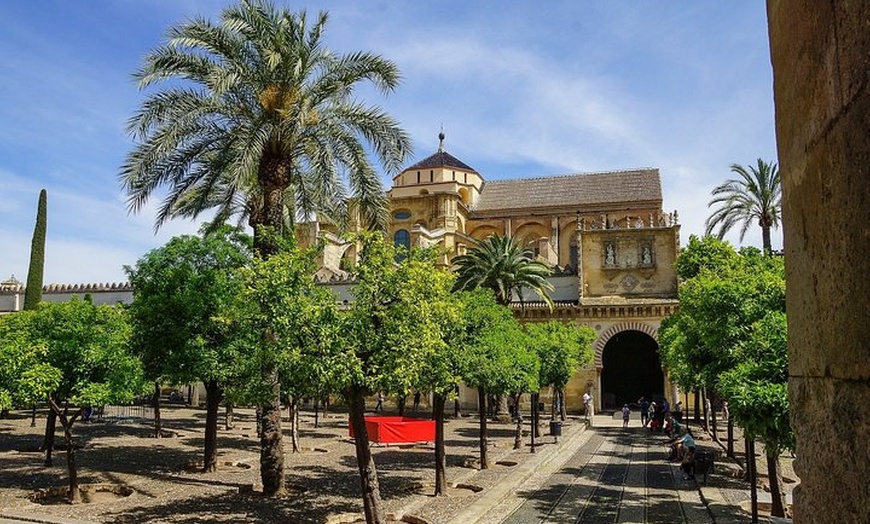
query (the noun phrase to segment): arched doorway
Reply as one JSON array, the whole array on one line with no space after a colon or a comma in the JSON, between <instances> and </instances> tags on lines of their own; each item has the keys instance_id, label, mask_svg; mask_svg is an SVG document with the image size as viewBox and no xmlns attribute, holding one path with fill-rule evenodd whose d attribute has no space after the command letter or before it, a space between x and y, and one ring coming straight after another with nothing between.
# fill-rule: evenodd
<instances>
[{"instance_id":1,"label":"arched doorway","mask_svg":"<svg viewBox=\"0 0 870 524\"><path fill-rule=\"evenodd\" d=\"M664 395L664 376L658 354L658 344L651 336L640 331L629 330L620 332L609 339L604 348L602 355L601 388L601 405L604 410L616 409L627 403L634 403L642 396L657 399Z\"/></svg>"}]
</instances>

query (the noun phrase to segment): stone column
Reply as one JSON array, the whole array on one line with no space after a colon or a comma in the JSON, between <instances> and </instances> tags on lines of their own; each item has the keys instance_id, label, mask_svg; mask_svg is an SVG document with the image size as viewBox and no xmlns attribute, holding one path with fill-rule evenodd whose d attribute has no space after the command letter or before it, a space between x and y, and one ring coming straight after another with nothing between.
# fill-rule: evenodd
<instances>
[{"instance_id":1,"label":"stone column","mask_svg":"<svg viewBox=\"0 0 870 524\"><path fill-rule=\"evenodd\" d=\"M774 87L777 141L783 190L784 243L786 256L789 353L789 394L797 447L795 470L802 482L795 498L795 523L870 522L870 446L867 441L870 429L870 348L866 318L870 300L870 2L858 0L767 0Z\"/></svg>"}]
</instances>

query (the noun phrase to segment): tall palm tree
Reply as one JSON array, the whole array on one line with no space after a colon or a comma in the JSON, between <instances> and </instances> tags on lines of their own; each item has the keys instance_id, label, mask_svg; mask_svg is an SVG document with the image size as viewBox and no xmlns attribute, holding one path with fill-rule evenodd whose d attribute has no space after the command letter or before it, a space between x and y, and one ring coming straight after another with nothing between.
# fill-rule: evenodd
<instances>
[{"instance_id":1,"label":"tall palm tree","mask_svg":"<svg viewBox=\"0 0 870 524\"><path fill-rule=\"evenodd\" d=\"M490 289L495 293L497 301L503 305L509 305L514 291L523 302L523 287L534 291L552 308L553 303L548 293L554 289L547 279L552 273L552 268L543 262L534 259L530 250L524 249L513 236L494 235L475 243L465 255L456 256L453 261L457 274L454 288L458 290L466 290L480 287Z\"/></svg>"},{"instance_id":2,"label":"tall palm tree","mask_svg":"<svg viewBox=\"0 0 870 524\"><path fill-rule=\"evenodd\" d=\"M757 223L762 228L763 247L765 253L771 253L771 228L779 228L781 213L781 183L779 171L776 163L768 163L759 158L755 167L751 165L746 168L737 164L732 164L730 170L740 177L736 179L730 179L714 189L708 207L719 206L706 221L706 232L709 236L718 225L717 237L721 240L731 228L742 222L740 233L741 242L752 223Z\"/></svg>"},{"instance_id":3,"label":"tall palm tree","mask_svg":"<svg viewBox=\"0 0 870 524\"><path fill-rule=\"evenodd\" d=\"M328 15L322 12L310 26L305 12L294 13L264 0L244 0L223 10L218 24L200 17L171 27L166 42L151 52L135 75L142 90L159 84L160 89L149 94L129 122L128 129L138 143L128 155L119 174L131 211L139 211L160 187L166 192L158 211L155 227L176 216L194 216L216 208L218 221L238 214L254 228L256 252L266 258L278 250L276 239L297 216L331 212L334 219L343 218L349 196L356 200L363 220L372 225L384 224L388 218L386 198L370 155L388 172L397 172L410 151L410 140L394 119L380 109L354 99L354 87L368 81L385 94L395 89L400 79L396 64L367 51L335 56L322 40ZM272 390L271 400L262 405L261 472L265 495L277 495L283 492L283 452L280 423L279 386L275 366L266 365L263 372Z\"/></svg>"}]
</instances>

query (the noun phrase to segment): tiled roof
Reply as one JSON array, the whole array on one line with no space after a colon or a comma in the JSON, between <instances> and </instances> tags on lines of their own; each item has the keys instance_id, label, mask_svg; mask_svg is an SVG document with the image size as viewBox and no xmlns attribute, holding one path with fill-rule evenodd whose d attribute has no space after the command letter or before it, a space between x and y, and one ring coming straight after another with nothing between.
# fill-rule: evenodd
<instances>
[{"instance_id":1,"label":"tiled roof","mask_svg":"<svg viewBox=\"0 0 870 524\"><path fill-rule=\"evenodd\" d=\"M407 170L414 170L435 168L446 167L450 167L460 169L471 172L477 172L476 170L456 158L450 154L440 149L439 151L420 161L405 169Z\"/></svg>"},{"instance_id":2,"label":"tiled roof","mask_svg":"<svg viewBox=\"0 0 870 524\"><path fill-rule=\"evenodd\" d=\"M600 204L615 204L625 202L661 202L662 198L659 173L657 169L645 169L581 174L525 179L487 181L484 185L480 197L471 210L475 213L484 213L506 209L538 209L543 208L592 206Z\"/></svg>"}]
</instances>

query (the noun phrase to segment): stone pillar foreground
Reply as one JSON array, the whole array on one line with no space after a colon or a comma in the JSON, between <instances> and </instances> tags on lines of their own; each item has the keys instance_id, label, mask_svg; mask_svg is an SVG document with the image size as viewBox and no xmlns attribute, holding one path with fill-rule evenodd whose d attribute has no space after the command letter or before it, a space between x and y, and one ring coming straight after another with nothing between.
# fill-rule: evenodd
<instances>
[{"instance_id":1,"label":"stone pillar foreground","mask_svg":"<svg viewBox=\"0 0 870 524\"><path fill-rule=\"evenodd\" d=\"M795 496L795 523L836 523L870 522L870 343L870 133L870 3L865 0L768 0L767 6L774 81L777 145L782 176L787 285L790 372L789 387L793 426L797 437L796 471L802 483Z\"/></svg>"}]
</instances>

